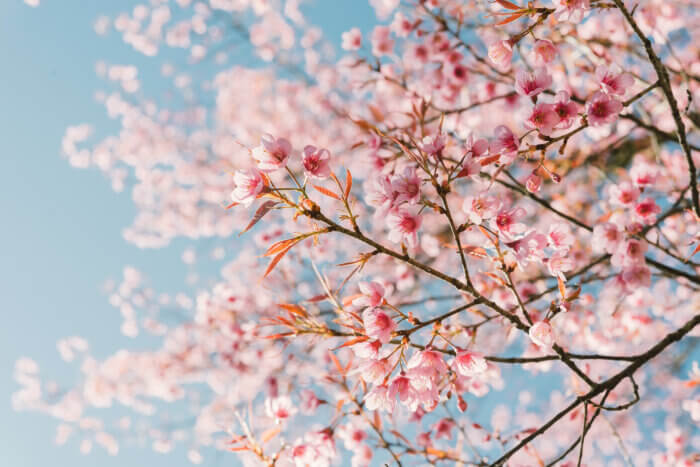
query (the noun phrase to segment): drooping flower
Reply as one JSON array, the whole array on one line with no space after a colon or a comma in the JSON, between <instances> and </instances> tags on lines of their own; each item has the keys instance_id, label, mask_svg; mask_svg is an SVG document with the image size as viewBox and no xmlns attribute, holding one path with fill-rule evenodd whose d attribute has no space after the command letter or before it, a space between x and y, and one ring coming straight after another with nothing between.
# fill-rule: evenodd
<instances>
[{"instance_id":1,"label":"drooping flower","mask_svg":"<svg viewBox=\"0 0 700 467\"><path fill-rule=\"evenodd\" d=\"M567 21L573 23L580 23L586 11L590 9L590 0L555 0L556 9L555 10L555 17L560 21Z\"/></svg>"},{"instance_id":2,"label":"drooping flower","mask_svg":"<svg viewBox=\"0 0 700 467\"><path fill-rule=\"evenodd\" d=\"M538 66L542 66L547 65L553 62L556 57L558 52L556 46L549 40L541 39L536 41L533 47L534 57L535 62Z\"/></svg>"},{"instance_id":3,"label":"drooping flower","mask_svg":"<svg viewBox=\"0 0 700 467\"><path fill-rule=\"evenodd\" d=\"M389 397L389 388L385 385L379 385L381 386L376 386L365 396L364 401L368 410L379 410L386 411L390 413L394 411L395 401L394 397Z\"/></svg>"},{"instance_id":4,"label":"drooping flower","mask_svg":"<svg viewBox=\"0 0 700 467\"><path fill-rule=\"evenodd\" d=\"M360 282L358 285L362 293L362 297L356 298L353 302L354 305L359 306L379 307L383 304L385 295L385 290L381 283L375 281L370 282Z\"/></svg>"},{"instance_id":5,"label":"drooping flower","mask_svg":"<svg viewBox=\"0 0 700 467\"><path fill-rule=\"evenodd\" d=\"M306 175L310 177L320 179L327 178L331 172L329 164L330 156L330 152L326 149L319 149L308 144L303 151L302 163Z\"/></svg>"},{"instance_id":6,"label":"drooping flower","mask_svg":"<svg viewBox=\"0 0 700 467\"><path fill-rule=\"evenodd\" d=\"M379 308L368 308L362 313L363 324L367 335L372 338L376 339L382 343L386 343L390 341L393 332L396 328L396 324L386 312Z\"/></svg>"},{"instance_id":7,"label":"drooping flower","mask_svg":"<svg viewBox=\"0 0 700 467\"><path fill-rule=\"evenodd\" d=\"M513 157L517 154L520 143L518 139L508 127L504 125L500 125L495 128L494 133L495 139L491 141L489 149L492 154L501 153L509 158Z\"/></svg>"},{"instance_id":8,"label":"drooping flower","mask_svg":"<svg viewBox=\"0 0 700 467\"><path fill-rule=\"evenodd\" d=\"M548 321L540 321L531 326L528 332L530 339L538 346L547 349L551 349L554 344L555 340L553 329Z\"/></svg>"},{"instance_id":9,"label":"drooping flower","mask_svg":"<svg viewBox=\"0 0 700 467\"><path fill-rule=\"evenodd\" d=\"M523 96L533 97L545 90L552 84L552 78L545 68L541 67L529 72L524 69L520 69L516 74L515 88L517 93Z\"/></svg>"},{"instance_id":10,"label":"drooping flower","mask_svg":"<svg viewBox=\"0 0 700 467\"><path fill-rule=\"evenodd\" d=\"M598 91L587 101L586 108L588 123L592 126L601 126L610 123L615 120L624 107L621 102L608 94Z\"/></svg>"},{"instance_id":11,"label":"drooping flower","mask_svg":"<svg viewBox=\"0 0 700 467\"><path fill-rule=\"evenodd\" d=\"M398 208L390 212L387 217L387 223L389 230L388 238L393 242L399 243L405 240L409 247L414 248L418 243L418 230L421 224L421 217L403 208Z\"/></svg>"},{"instance_id":12,"label":"drooping flower","mask_svg":"<svg viewBox=\"0 0 700 467\"><path fill-rule=\"evenodd\" d=\"M488 364L482 354L478 352L465 350L458 350L452 364L452 366L457 373L466 377L471 377L484 372L488 369Z\"/></svg>"},{"instance_id":13,"label":"drooping flower","mask_svg":"<svg viewBox=\"0 0 700 467\"><path fill-rule=\"evenodd\" d=\"M488 49L488 57L496 66L503 70L507 69L510 65L512 59L513 51L512 43L508 40L502 40L492 44Z\"/></svg>"},{"instance_id":14,"label":"drooping flower","mask_svg":"<svg viewBox=\"0 0 700 467\"><path fill-rule=\"evenodd\" d=\"M456 424L452 419L442 418L431 427L435 432L435 439L446 438L452 440L452 430L455 428Z\"/></svg>"},{"instance_id":15,"label":"drooping flower","mask_svg":"<svg viewBox=\"0 0 700 467\"><path fill-rule=\"evenodd\" d=\"M441 377L447 372L447 366L441 354L435 350L427 349L422 351L414 353L410 360L408 361L407 366L410 375L413 377L425 378L432 381Z\"/></svg>"},{"instance_id":16,"label":"drooping flower","mask_svg":"<svg viewBox=\"0 0 700 467\"><path fill-rule=\"evenodd\" d=\"M259 193L261 193L265 185L264 179L261 174L257 169L252 168L236 171L234 174L234 183L236 184L236 188L231 192L231 197L234 202L248 206L254 201Z\"/></svg>"},{"instance_id":17,"label":"drooping flower","mask_svg":"<svg viewBox=\"0 0 700 467\"><path fill-rule=\"evenodd\" d=\"M261 139L261 144L252 150L252 156L257 162L258 168L264 172L273 172L285 166L288 158L292 151L291 143L283 138L275 138L267 133Z\"/></svg>"}]
</instances>

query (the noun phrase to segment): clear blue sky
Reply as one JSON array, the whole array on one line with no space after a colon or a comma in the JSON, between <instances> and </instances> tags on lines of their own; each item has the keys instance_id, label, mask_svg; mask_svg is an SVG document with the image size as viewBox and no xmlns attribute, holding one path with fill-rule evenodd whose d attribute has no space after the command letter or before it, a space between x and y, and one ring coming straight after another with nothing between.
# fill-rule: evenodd
<instances>
[{"instance_id":1,"label":"clear blue sky","mask_svg":"<svg viewBox=\"0 0 700 467\"><path fill-rule=\"evenodd\" d=\"M129 225L135 212L128 193L116 194L97 170L74 170L60 155L60 141L67 126L87 121L106 131L114 128L92 95L105 85L94 73L95 64L100 58L116 64L144 65L149 61L123 44L115 33L103 39L93 34L92 23L100 14L127 11L138 2L131 0L43 0L39 8L29 8L20 0L0 0L0 173L2 177L0 208L4 220L0 225L0 294L4 321L0 329L0 465L10 467L68 466L73 467L142 467L190 465L182 448L167 456L153 453L149 448L123 447L118 457L110 457L96 446L88 457L80 454L75 440L62 448L53 444L56 421L42 415L14 412L10 405L11 394L17 387L10 377L16 358L27 355L39 362L42 372L66 382L77 376L77 370L57 357L56 340L74 334L88 338L93 354L102 358L119 348L135 344L119 334L120 316L109 304L99 288L106 278L119 278L124 265L136 266L148 275L155 290L175 291L181 288L187 271L179 258L183 242L162 250L141 250L123 241L120 230ZM336 37L353 24L367 24L371 13L364 1L316 1L314 14ZM214 456L206 456L206 465L235 465L233 456L223 456L216 463Z\"/></svg>"}]
</instances>

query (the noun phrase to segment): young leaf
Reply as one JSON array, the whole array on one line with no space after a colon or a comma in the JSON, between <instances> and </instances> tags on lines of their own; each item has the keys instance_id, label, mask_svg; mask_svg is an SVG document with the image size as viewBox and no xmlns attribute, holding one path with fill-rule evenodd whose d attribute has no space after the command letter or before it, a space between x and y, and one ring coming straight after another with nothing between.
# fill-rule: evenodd
<instances>
[{"instance_id":1,"label":"young leaf","mask_svg":"<svg viewBox=\"0 0 700 467\"><path fill-rule=\"evenodd\" d=\"M347 168L346 171L346 185L344 194L344 198L347 199L350 193L352 187L353 181L352 176L349 170Z\"/></svg>"},{"instance_id":2,"label":"young leaf","mask_svg":"<svg viewBox=\"0 0 700 467\"><path fill-rule=\"evenodd\" d=\"M312 185L314 189L327 196L333 198L337 200L341 200L339 196L333 192L323 187L315 185Z\"/></svg>"},{"instance_id":3,"label":"young leaf","mask_svg":"<svg viewBox=\"0 0 700 467\"><path fill-rule=\"evenodd\" d=\"M521 7L510 2L506 0L494 0L503 7L507 9L514 10L519 10Z\"/></svg>"},{"instance_id":4,"label":"young leaf","mask_svg":"<svg viewBox=\"0 0 700 467\"><path fill-rule=\"evenodd\" d=\"M246 226L244 230L240 232L239 236L243 234L249 230L261 220L272 208L279 203L275 201L267 201L261 205L256 211L250 223Z\"/></svg>"}]
</instances>

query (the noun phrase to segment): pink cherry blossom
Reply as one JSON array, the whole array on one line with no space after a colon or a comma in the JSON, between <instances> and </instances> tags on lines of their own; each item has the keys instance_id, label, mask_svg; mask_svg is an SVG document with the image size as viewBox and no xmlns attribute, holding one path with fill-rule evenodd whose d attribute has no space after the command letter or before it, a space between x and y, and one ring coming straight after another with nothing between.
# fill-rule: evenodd
<instances>
[{"instance_id":1,"label":"pink cherry blossom","mask_svg":"<svg viewBox=\"0 0 700 467\"><path fill-rule=\"evenodd\" d=\"M470 222L478 225L484 221L490 219L496 215L500 209L501 205L501 202L497 197L487 196L474 197L470 196L465 199L462 209L468 215Z\"/></svg>"},{"instance_id":2,"label":"pink cherry blossom","mask_svg":"<svg viewBox=\"0 0 700 467\"><path fill-rule=\"evenodd\" d=\"M525 122L525 125L529 128L538 130L542 134L546 136L550 136L561 120L555 110L555 105L547 103L538 103L533 108L530 115Z\"/></svg>"},{"instance_id":3,"label":"pink cherry blossom","mask_svg":"<svg viewBox=\"0 0 700 467\"><path fill-rule=\"evenodd\" d=\"M590 0L555 0L556 9L555 12L555 16L561 21L567 21L573 23L578 23L582 21L584 15L590 8Z\"/></svg>"},{"instance_id":4,"label":"pink cherry blossom","mask_svg":"<svg viewBox=\"0 0 700 467\"><path fill-rule=\"evenodd\" d=\"M510 40L501 40L491 45L488 49L488 57L496 66L502 69L506 69L510 67L513 54L513 48Z\"/></svg>"},{"instance_id":5,"label":"pink cherry blossom","mask_svg":"<svg viewBox=\"0 0 700 467\"><path fill-rule=\"evenodd\" d=\"M387 26L376 26L373 30L371 39L372 49L372 53L376 56L390 55L393 51L394 45L394 41L391 37L391 29Z\"/></svg>"},{"instance_id":6,"label":"pink cherry blossom","mask_svg":"<svg viewBox=\"0 0 700 467\"><path fill-rule=\"evenodd\" d=\"M650 225L655 223L657 215L661 212L661 209L652 198L645 198L636 205L634 209L636 216L645 224Z\"/></svg>"},{"instance_id":7,"label":"pink cherry blossom","mask_svg":"<svg viewBox=\"0 0 700 467\"><path fill-rule=\"evenodd\" d=\"M549 40L545 39L540 39L535 42L533 49L535 59L535 63L540 66L548 65L553 62L556 57L558 53L556 46Z\"/></svg>"},{"instance_id":8,"label":"pink cherry blossom","mask_svg":"<svg viewBox=\"0 0 700 467\"><path fill-rule=\"evenodd\" d=\"M621 206L630 206L636 202L640 194L639 189L630 183L626 181L616 185L611 185L609 189L609 194L611 203Z\"/></svg>"},{"instance_id":9,"label":"pink cherry blossom","mask_svg":"<svg viewBox=\"0 0 700 467\"><path fill-rule=\"evenodd\" d=\"M231 194L231 198L234 202L243 204L247 206L253 202L262 191L265 185L264 179L259 171L255 169L245 169L234 172L234 182L236 187Z\"/></svg>"},{"instance_id":10,"label":"pink cherry blossom","mask_svg":"<svg viewBox=\"0 0 700 467\"><path fill-rule=\"evenodd\" d=\"M488 367L488 364L481 353L465 350L459 350L457 353L452 363L452 366L456 372L465 377L471 377L485 372Z\"/></svg>"},{"instance_id":11,"label":"pink cherry blossom","mask_svg":"<svg viewBox=\"0 0 700 467\"><path fill-rule=\"evenodd\" d=\"M385 296L385 289L377 280L372 282L361 282L358 284L359 288L362 293L362 296L354 300L353 304L357 306L373 307L373 308L381 306L384 302Z\"/></svg>"},{"instance_id":12,"label":"pink cherry blossom","mask_svg":"<svg viewBox=\"0 0 700 467\"><path fill-rule=\"evenodd\" d=\"M495 128L494 133L495 139L491 141L489 149L492 153L502 153L507 156L512 156L516 154L520 145L518 139L508 127L503 125L500 125Z\"/></svg>"},{"instance_id":13,"label":"pink cherry blossom","mask_svg":"<svg viewBox=\"0 0 700 467\"><path fill-rule=\"evenodd\" d=\"M541 67L531 72L521 69L516 74L515 88L518 93L523 96L533 97L545 90L552 84L552 78L545 68Z\"/></svg>"},{"instance_id":14,"label":"pink cherry blossom","mask_svg":"<svg viewBox=\"0 0 700 467\"><path fill-rule=\"evenodd\" d=\"M396 324L389 316L386 312L379 308L369 308L362 313L363 324L367 335L383 343L387 343L391 339L393 331L396 329Z\"/></svg>"},{"instance_id":15,"label":"pink cherry blossom","mask_svg":"<svg viewBox=\"0 0 700 467\"><path fill-rule=\"evenodd\" d=\"M412 248L418 245L418 231L421 225L421 216L401 207L388 213L386 220L389 231L388 237L392 242L399 243L405 240L408 246Z\"/></svg>"},{"instance_id":16,"label":"pink cherry blossom","mask_svg":"<svg viewBox=\"0 0 700 467\"><path fill-rule=\"evenodd\" d=\"M526 229L526 225L517 221L524 218L527 214L524 208L519 207L512 209L501 209L497 214L493 222L495 228L507 238L511 238L516 235L523 233Z\"/></svg>"},{"instance_id":17,"label":"pink cherry blossom","mask_svg":"<svg viewBox=\"0 0 700 467\"><path fill-rule=\"evenodd\" d=\"M600 66L596 68L596 77L600 83L601 89L610 94L623 96L634 83L634 77L630 74L625 72L617 73L612 72L610 69L604 66Z\"/></svg>"},{"instance_id":18,"label":"pink cherry blossom","mask_svg":"<svg viewBox=\"0 0 700 467\"><path fill-rule=\"evenodd\" d=\"M252 154L253 158L257 161L258 168L264 172L273 172L285 166L288 158L292 150L291 144L286 139L282 138L275 139L272 135L266 135L262 137L260 146L253 149Z\"/></svg>"},{"instance_id":19,"label":"pink cherry blossom","mask_svg":"<svg viewBox=\"0 0 700 467\"><path fill-rule=\"evenodd\" d=\"M385 384L380 386L376 386L365 396L364 401L368 410L379 410L391 413L393 412L395 405L395 398L389 395L389 389Z\"/></svg>"},{"instance_id":20,"label":"pink cherry blossom","mask_svg":"<svg viewBox=\"0 0 700 467\"><path fill-rule=\"evenodd\" d=\"M531 326L528 332L530 338L536 345L545 349L551 349L555 342L555 339L553 330L549 322L545 321L540 321Z\"/></svg>"},{"instance_id":21,"label":"pink cherry blossom","mask_svg":"<svg viewBox=\"0 0 700 467\"><path fill-rule=\"evenodd\" d=\"M302 164L306 175L312 178L323 179L329 176L331 171L329 163L330 153L327 149L318 149L314 146L308 145L303 150Z\"/></svg>"},{"instance_id":22,"label":"pink cherry blossom","mask_svg":"<svg viewBox=\"0 0 700 467\"><path fill-rule=\"evenodd\" d=\"M281 396L273 398L268 398L265 402L266 412L268 416L275 419L277 423L285 420L293 416L297 411L297 410L292 403L291 399L287 396Z\"/></svg>"},{"instance_id":23,"label":"pink cherry blossom","mask_svg":"<svg viewBox=\"0 0 700 467\"><path fill-rule=\"evenodd\" d=\"M362 35L360 29L355 27L346 32L342 33L342 48L345 50L352 51L360 49L362 42Z\"/></svg>"},{"instance_id":24,"label":"pink cherry blossom","mask_svg":"<svg viewBox=\"0 0 700 467\"><path fill-rule=\"evenodd\" d=\"M611 253L615 252L620 244L623 240L623 235L615 224L607 222L595 226L593 230L592 245L596 250Z\"/></svg>"},{"instance_id":25,"label":"pink cherry blossom","mask_svg":"<svg viewBox=\"0 0 700 467\"><path fill-rule=\"evenodd\" d=\"M598 91L586 102L586 108L588 123L593 126L601 126L612 122L616 120L623 107L622 103L618 100L605 93Z\"/></svg>"},{"instance_id":26,"label":"pink cherry blossom","mask_svg":"<svg viewBox=\"0 0 700 467\"><path fill-rule=\"evenodd\" d=\"M556 127L559 129L569 129L578 115L579 105L571 100L570 95L567 91L559 91L555 98L554 110L560 120Z\"/></svg>"}]
</instances>

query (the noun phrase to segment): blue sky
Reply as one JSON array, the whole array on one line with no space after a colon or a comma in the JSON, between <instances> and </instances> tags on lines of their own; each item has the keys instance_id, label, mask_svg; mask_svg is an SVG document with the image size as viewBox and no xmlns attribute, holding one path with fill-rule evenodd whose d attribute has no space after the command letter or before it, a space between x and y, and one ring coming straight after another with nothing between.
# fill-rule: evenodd
<instances>
[{"instance_id":1,"label":"blue sky","mask_svg":"<svg viewBox=\"0 0 700 467\"><path fill-rule=\"evenodd\" d=\"M10 467L67 466L171 466L190 465L182 448L167 456L153 453L150 449L124 445L118 457L111 457L98 447L88 456L80 455L76 441L62 447L53 444L56 421L42 415L14 412L10 405L11 394L17 387L11 378L14 361L22 355L36 359L44 373L66 383L78 375L76 369L58 359L55 342L62 337L77 335L88 338L93 354L102 358L119 348L135 344L119 333L120 317L99 289L106 278L120 278L123 266L132 264L146 273L156 291L174 291L182 289L187 270L180 260L181 241L163 250L141 250L123 241L121 230L130 224L135 212L128 193L115 194L99 171L73 169L60 155L60 143L66 126L88 122L107 132L115 127L92 96L105 85L94 73L96 61L103 59L111 63L153 67L150 61L123 44L116 34L101 39L94 34L91 23L100 15L130 10L136 0L43 0L40 8L29 8L20 0L1 0L0 5L0 104L0 171L3 185L0 206L5 220L0 228L0 291L2 298L4 323L0 331L0 464ZM339 2L316 1L313 17L339 40L339 33L353 25L367 23L371 13L366 3L350 0ZM234 462L232 456L206 456L207 466ZM159 84L145 77L145 87Z\"/></svg>"}]
</instances>

